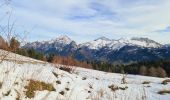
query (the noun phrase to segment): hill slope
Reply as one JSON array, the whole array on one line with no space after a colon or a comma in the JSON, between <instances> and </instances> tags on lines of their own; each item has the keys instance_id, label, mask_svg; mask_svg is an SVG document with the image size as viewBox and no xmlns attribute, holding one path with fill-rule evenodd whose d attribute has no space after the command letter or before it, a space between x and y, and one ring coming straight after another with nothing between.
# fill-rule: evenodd
<instances>
[{"instance_id":1,"label":"hill slope","mask_svg":"<svg viewBox=\"0 0 170 100\"><path fill-rule=\"evenodd\" d=\"M125 84L121 84L122 77L123 75L121 74L109 73L76 67L72 73L66 72L59 67L68 67L70 66L59 65L55 65L25 57L15 54L9 53L2 63L0 63L0 99L11 100L21 99L22 100L29 100L28 96L28 89L33 89L36 91L32 92L36 94L31 99L38 100L76 100L132 100L169 100L170 94L161 95L156 92L166 89L170 89L170 83L165 85L161 84L164 79L162 78L149 77L134 75L127 75L126 79L127 83ZM39 90L36 90L37 87L27 88L30 86L30 82L36 83L35 87L41 81L47 88L47 84L53 87L55 89L51 90L48 88L43 90L44 86L39 86ZM0 51L1 57L7 53L1 49ZM145 83L149 80L150 84L142 84L144 81Z\"/></svg>"}]
</instances>

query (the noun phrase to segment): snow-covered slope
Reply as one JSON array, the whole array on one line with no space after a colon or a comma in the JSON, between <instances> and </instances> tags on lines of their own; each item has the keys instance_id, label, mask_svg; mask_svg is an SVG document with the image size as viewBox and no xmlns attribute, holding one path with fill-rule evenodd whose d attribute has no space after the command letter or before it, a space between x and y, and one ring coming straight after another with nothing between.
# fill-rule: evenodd
<instances>
[{"instance_id":1,"label":"snow-covered slope","mask_svg":"<svg viewBox=\"0 0 170 100\"><path fill-rule=\"evenodd\" d=\"M102 72L93 70L76 67L75 68L73 73L69 73L65 71L59 69L59 67L63 67L65 65L55 65L25 57L11 53L9 53L4 60L0 65L0 81L1 85L0 90L0 99L5 100L16 100L16 98L20 100L29 100L30 98L28 98L25 91L27 91L26 86L28 86L30 80L34 80L52 84L56 91L50 91L46 90L40 91L35 91L35 95L34 98L31 98L32 100L169 100L170 94L159 95L157 91L170 89L170 82L166 85L161 84L164 78L158 78L142 76L134 75L127 75L126 79L127 83L125 84L121 84L122 76L124 75L119 74ZM1 58L4 54L8 54L4 51L0 50ZM145 81L149 81L149 84L141 84ZM64 67L69 67L68 65Z\"/></svg>"}]
</instances>

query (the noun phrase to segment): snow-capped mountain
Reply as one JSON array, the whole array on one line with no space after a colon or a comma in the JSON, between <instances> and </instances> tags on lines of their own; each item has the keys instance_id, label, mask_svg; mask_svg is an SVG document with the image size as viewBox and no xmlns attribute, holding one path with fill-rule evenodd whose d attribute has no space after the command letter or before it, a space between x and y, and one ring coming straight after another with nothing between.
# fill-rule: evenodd
<instances>
[{"instance_id":1,"label":"snow-capped mountain","mask_svg":"<svg viewBox=\"0 0 170 100\"><path fill-rule=\"evenodd\" d=\"M130 43L140 46L152 48L158 48L164 46L159 43L147 38L132 38L130 41Z\"/></svg>"},{"instance_id":2,"label":"snow-capped mountain","mask_svg":"<svg viewBox=\"0 0 170 100\"><path fill-rule=\"evenodd\" d=\"M24 46L22 47L27 48L33 48L40 51L45 52L43 51L48 51L52 49L58 50L59 51L63 51L63 49L67 46L71 48L76 49L77 48L77 44L67 36L60 36L55 39L51 39L53 40L39 42L37 41L32 43L28 43Z\"/></svg>"},{"instance_id":3,"label":"snow-capped mountain","mask_svg":"<svg viewBox=\"0 0 170 100\"><path fill-rule=\"evenodd\" d=\"M100 37L102 38L99 38L93 41L81 44L80 46L82 47L85 46L89 48L90 49L99 49L104 47L108 47L113 50L120 49L122 47L127 45L132 46L146 47L149 48L157 48L162 47L162 45L154 41L147 38L136 38L126 39L122 38L117 40L112 40L105 37Z\"/></svg>"},{"instance_id":4,"label":"snow-capped mountain","mask_svg":"<svg viewBox=\"0 0 170 100\"><path fill-rule=\"evenodd\" d=\"M83 46L90 48L88 49L99 49L103 47L108 45L108 44L112 43L112 40L109 39L105 37L101 37L97 39L96 39L93 41L88 42L80 44L80 47L84 47Z\"/></svg>"},{"instance_id":5,"label":"snow-capped mountain","mask_svg":"<svg viewBox=\"0 0 170 100\"><path fill-rule=\"evenodd\" d=\"M74 57L79 60L95 60L112 62L119 61L127 62L132 61L151 60L164 59L162 58L170 59L170 52L169 48L159 43L147 38L137 38L126 39L122 38L117 40L113 39L109 39L105 37L101 37L92 41L80 44L78 44L74 41L69 38L70 37L65 36L61 36L57 38L49 41L37 42L29 43L22 47L27 48L33 48L44 53L48 55L49 54L51 53L63 56L70 56Z\"/></svg>"},{"instance_id":6,"label":"snow-capped mountain","mask_svg":"<svg viewBox=\"0 0 170 100\"><path fill-rule=\"evenodd\" d=\"M113 50L118 49L119 49L124 46L126 45L135 46L151 48L157 48L162 47L162 45L154 41L147 38L136 38L126 39L122 38L117 40L111 39L109 39L105 37L101 37L92 41L88 42L77 45L77 44L75 43L76 46L75 47L77 48L77 46L78 46L78 49L79 48L86 47L90 49L100 49L104 47L108 47ZM55 47L57 50L60 46L61 47L71 44L71 43L74 42L74 41L69 38L70 37L63 35L65 36L61 36L55 39L49 41L45 41L39 42L38 41L31 43L26 44L24 47L31 48L35 48L48 49L52 47L53 48Z\"/></svg>"}]
</instances>

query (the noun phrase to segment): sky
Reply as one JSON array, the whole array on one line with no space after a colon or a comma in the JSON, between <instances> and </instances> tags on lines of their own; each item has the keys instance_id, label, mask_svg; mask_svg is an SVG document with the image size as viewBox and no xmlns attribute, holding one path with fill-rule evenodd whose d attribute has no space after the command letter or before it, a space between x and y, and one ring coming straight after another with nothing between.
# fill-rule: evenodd
<instances>
[{"instance_id":1,"label":"sky","mask_svg":"<svg viewBox=\"0 0 170 100\"><path fill-rule=\"evenodd\" d=\"M48 40L56 38L61 35L67 35L72 39L79 43L90 41L97 38L103 36L107 37L111 39L128 38L135 37L146 37L154 40L163 44L170 44L170 0L10 0L10 2L5 2L5 5L3 5L5 0L0 0L0 27L6 26L9 18L10 20L10 24L15 23L14 27L14 31L22 36L24 36L26 41L37 41ZM10 14L10 18L8 17Z\"/></svg>"}]
</instances>

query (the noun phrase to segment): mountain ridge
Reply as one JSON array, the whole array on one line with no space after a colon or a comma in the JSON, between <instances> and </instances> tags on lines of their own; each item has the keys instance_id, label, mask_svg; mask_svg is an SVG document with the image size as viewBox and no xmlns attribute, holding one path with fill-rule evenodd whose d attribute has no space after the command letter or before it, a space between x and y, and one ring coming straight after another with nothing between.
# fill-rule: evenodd
<instances>
[{"instance_id":1,"label":"mountain ridge","mask_svg":"<svg viewBox=\"0 0 170 100\"><path fill-rule=\"evenodd\" d=\"M120 61L125 62L136 61L151 60L155 60L165 58L170 58L170 49L167 47L155 41L148 38L135 37L130 39L126 39L122 38L117 40L104 37L100 37L94 40L87 42L79 44L78 44L73 40L72 40L67 36L61 36L51 41L41 42L37 42L29 43L23 46L23 48L34 48L34 49L42 52L47 55L51 53L62 56L71 56L79 60L95 61L95 60L99 61L114 62ZM168 52L168 54L165 53Z\"/></svg>"}]
</instances>

